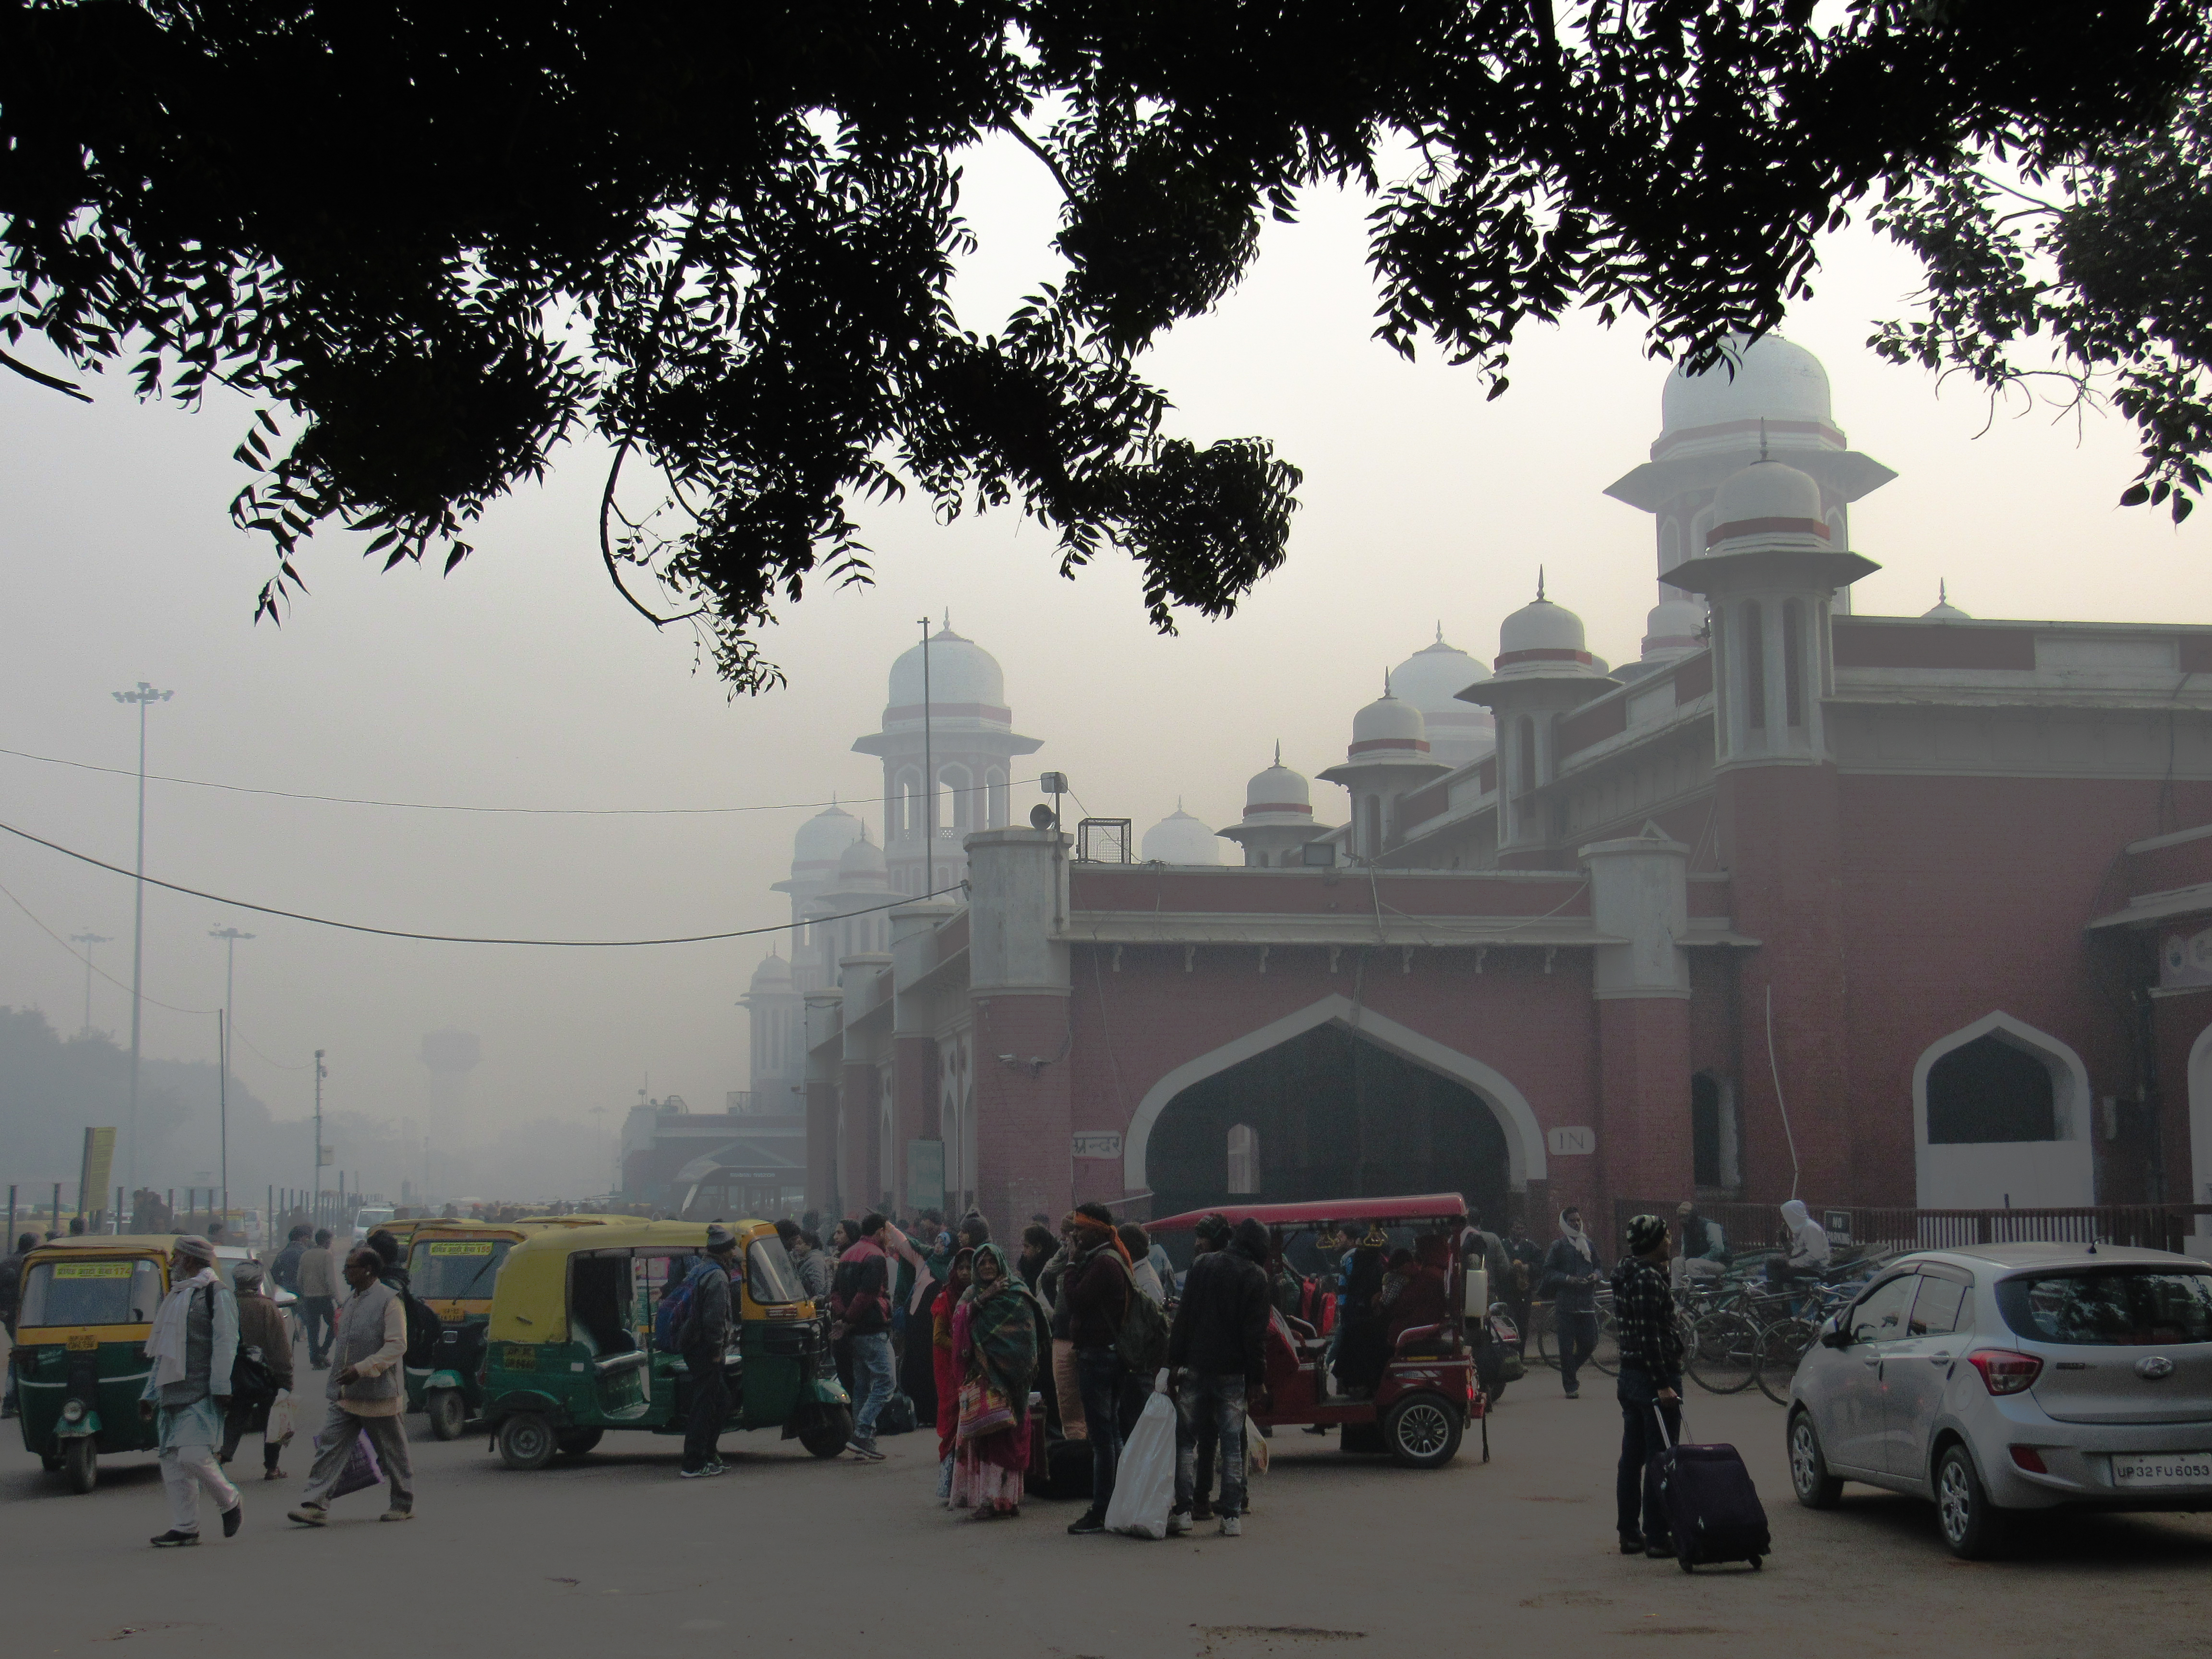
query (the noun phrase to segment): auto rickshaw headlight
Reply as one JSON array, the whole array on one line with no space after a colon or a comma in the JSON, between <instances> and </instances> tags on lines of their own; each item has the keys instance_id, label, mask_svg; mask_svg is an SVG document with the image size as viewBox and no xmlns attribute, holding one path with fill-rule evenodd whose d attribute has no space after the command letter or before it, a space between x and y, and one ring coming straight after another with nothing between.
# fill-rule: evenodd
<instances>
[{"instance_id":1,"label":"auto rickshaw headlight","mask_svg":"<svg viewBox=\"0 0 2212 1659\"><path fill-rule=\"evenodd\" d=\"M67 1401L62 1407L61 1416L64 1421L74 1424L81 1420L86 1415L86 1407L81 1400L72 1398Z\"/></svg>"}]
</instances>

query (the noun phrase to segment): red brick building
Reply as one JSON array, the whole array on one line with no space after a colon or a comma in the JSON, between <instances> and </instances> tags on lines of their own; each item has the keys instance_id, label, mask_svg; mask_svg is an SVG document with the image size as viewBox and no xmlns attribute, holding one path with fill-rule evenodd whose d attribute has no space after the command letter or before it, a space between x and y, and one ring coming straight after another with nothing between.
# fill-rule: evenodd
<instances>
[{"instance_id":1,"label":"red brick building","mask_svg":"<svg viewBox=\"0 0 2212 1659\"><path fill-rule=\"evenodd\" d=\"M1974 620L1947 605L1912 619L1850 615L1849 584L1877 566L1848 549L1848 505L1893 475L1847 447L1810 355L1769 338L1729 376L1671 377L1654 457L1612 490L1654 514L1662 586L1640 660L1615 672L1588 652L1577 618L1542 596L1504 623L1493 672L1437 641L1357 718L1345 763L1322 775L1348 792L1342 828L1316 822L1305 780L1278 763L1253 780L1240 868L1205 863L1170 819L1150 864L1079 863L1058 831L1014 826L990 798L963 836L968 894L890 910L888 937L821 963L801 991L809 1200L845 1212L945 1197L1007 1224L1089 1197L1157 1213L1249 1194L1277 1200L1458 1188L1490 1212L1694 1196L1964 1208L2212 1197L2212 627Z\"/></svg>"}]
</instances>

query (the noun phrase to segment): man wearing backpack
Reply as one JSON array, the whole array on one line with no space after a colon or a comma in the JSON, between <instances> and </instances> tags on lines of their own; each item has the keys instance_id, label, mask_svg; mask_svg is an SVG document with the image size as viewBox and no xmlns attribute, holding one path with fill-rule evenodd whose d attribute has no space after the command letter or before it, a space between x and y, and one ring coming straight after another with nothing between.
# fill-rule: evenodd
<instances>
[{"instance_id":1,"label":"man wearing backpack","mask_svg":"<svg viewBox=\"0 0 2212 1659\"><path fill-rule=\"evenodd\" d=\"M872 1212L860 1222L860 1237L844 1250L837 1261L832 1290L833 1335L844 1340L851 1355L855 1393L866 1392L855 1414L854 1431L846 1449L865 1461L883 1461L875 1442L876 1420L892 1394L895 1372L890 1336L890 1274L885 1247L886 1218Z\"/></svg>"},{"instance_id":2,"label":"man wearing backpack","mask_svg":"<svg viewBox=\"0 0 2212 1659\"><path fill-rule=\"evenodd\" d=\"M737 1237L729 1228L716 1223L708 1228L706 1258L693 1268L685 1283L685 1304L678 1329L678 1345L691 1381L691 1403L678 1478L693 1479L720 1475L726 1468L719 1458L717 1443L729 1413L729 1395L723 1364L732 1331L731 1273L737 1258Z\"/></svg>"},{"instance_id":3,"label":"man wearing backpack","mask_svg":"<svg viewBox=\"0 0 2212 1659\"><path fill-rule=\"evenodd\" d=\"M1072 1534L1101 1533L1114 1490L1121 1443L1118 1406L1127 1368L1119 1346L1135 1292L1127 1252L1116 1233L1110 1211L1102 1204L1085 1203L1062 1223L1071 1259L1063 1282L1087 1437L1092 1451L1093 1477L1091 1507L1067 1528Z\"/></svg>"},{"instance_id":4,"label":"man wearing backpack","mask_svg":"<svg viewBox=\"0 0 2212 1659\"><path fill-rule=\"evenodd\" d=\"M1167 1524L1170 1536L1189 1533L1194 1523L1199 1440L1201 1425L1212 1428L1222 1474L1221 1535L1239 1536L1246 1496L1243 1467L1248 1395L1261 1395L1265 1383L1265 1340L1270 1310L1267 1274L1271 1252L1267 1229L1249 1216L1231 1230L1218 1214L1200 1223L1212 1240L1227 1243L1197 1255L1188 1273L1170 1335L1168 1358L1170 1383L1177 1405L1177 1465L1174 1506Z\"/></svg>"}]
</instances>

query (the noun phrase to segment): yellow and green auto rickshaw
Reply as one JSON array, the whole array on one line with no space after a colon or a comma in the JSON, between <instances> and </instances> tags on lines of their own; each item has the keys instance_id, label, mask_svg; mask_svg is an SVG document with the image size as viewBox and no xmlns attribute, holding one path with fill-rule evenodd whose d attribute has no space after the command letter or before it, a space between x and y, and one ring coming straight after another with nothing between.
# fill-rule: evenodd
<instances>
[{"instance_id":1,"label":"yellow and green auto rickshaw","mask_svg":"<svg viewBox=\"0 0 2212 1659\"><path fill-rule=\"evenodd\" d=\"M406 1263L412 1293L438 1316L443 1326L430 1364L405 1366L408 1409L425 1412L434 1437L450 1441L462 1435L470 1419L481 1412L482 1395L477 1376L495 1281L509 1250L539 1226L459 1220L424 1220L414 1228Z\"/></svg>"},{"instance_id":2,"label":"yellow and green auto rickshaw","mask_svg":"<svg viewBox=\"0 0 2212 1659\"><path fill-rule=\"evenodd\" d=\"M157 1431L137 1410L150 1365L144 1352L155 1315L168 1288L168 1260L173 1241L168 1236L88 1236L51 1242L29 1253L23 1265L18 1323L11 1359L15 1372L24 1443L48 1472L64 1471L73 1492L88 1493L96 1484L98 1455L156 1449Z\"/></svg>"},{"instance_id":3,"label":"yellow and green auto rickshaw","mask_svg":"<svg viewBox=\"0 0 2212 1659\"><path fill-rule=\"evenodd\" d=\"M690 1375L684 1358L653 1347L654 1314L662 1296L684 1278L705 1249L707 1224L635 1221L549 1229L510 1247L495 1290L482 1370L484 1417L501 1461L511 1469L539 1469L557 1455L580 1456L611 1428L682 1435L690 1408ZM836 1376L814 1310L770 1223L748 1219L728 1224L739 1240L744 1271L733 1276L733 1345L723 1359L732 1405L727 1429L778 1427L819 1458L837 1455L852 1431L851 1400Z\"/></svg>"}]
</instances>

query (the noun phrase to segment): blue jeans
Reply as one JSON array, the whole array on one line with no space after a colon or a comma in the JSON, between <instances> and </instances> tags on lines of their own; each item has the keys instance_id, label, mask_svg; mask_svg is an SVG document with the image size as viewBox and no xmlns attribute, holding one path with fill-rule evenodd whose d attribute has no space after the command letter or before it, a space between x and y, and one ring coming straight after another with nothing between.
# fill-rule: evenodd
<instances>
[{"instance_id":1,"label":"blue jeans","mask_svg":"<svg viewBox=\"0 0 2212 1659\"><path fill-rule=\"evenodd\" d=\"M890 1335L886 1331L851 1335L848 1340L854 1376L855 1394L866 1388L855 1416L855 1436L863 1444L873 1444L876 1419L893 1392L894 1365Z\"/></svg>"},{"instance_id":2,"label":"blue jeans","mask_svg":"<svg viewBox=\"0 0 2212 1659\"><path fill-rule=\"evenodd\" d=\"M1564 1390L1571 1394L1577 1389L1578 1368L1594 1354L1598 1340L1598 1322L1595 1310L1572 1311L1559 1307L1556 1311L1559 1365Z\"/></svg>"},{"instance_id":3,"label":"blue jeans","mask_svg":"<svg viewBox=\"0 0 2212 1659\"><path fill-rule=\"evenodd\" d=\"M1177 1390L1176 1471L1174 1507L1178 1512L1189 1513L1198 1492L1197 1468L1200 1434L1208 1426L1213 1430L1222 1480L1221 1516L1241 1516L1245 1507L1244 1454L1246 1425L1245 1378L1240 1374L1210 1374L1186 1371L1180 1376Z\"/></svg>"},{"instance_id":4,"label":"blue jeans","mask_svg":"<svg viewBox=\"0 0 2212 1659\"><path fill-rule=\"evenodd\" d=\"M1650 1478L1651 1458L1668 1444L1679 1442L1680 1429L1680 1393L1682 1381L1679 1376L1656 1379L1642 1369L1623 1366L1617 1377L1617 1396L1623 1413L1623 1436L1616 1481L1618 1529L1624 1535L1640 1535L1647 1540L1665 1540L1670 1528L1658 1505L1656 1483ZM1661 1387L1674 1390L1677 1399L1663 1405L1657 1397ZM1666 1441L1659 1436L1658 1414L1664 1414Z\"/></svg>"},{"instance_id":5,"label":"blue jeans","mask_svg":"<svg viewBox=\"0 0 2212 1659\"><path fill-rule=\"evenodd\" d=\"M1110 1348L1078 1348L1075 1352L1080 1395L1093 1461L1092 1510L1103 1515L1112 1498L1121 1443L1118 1408L1126 1370L1116 1352Z\"/></svg>"}]
</instances>

